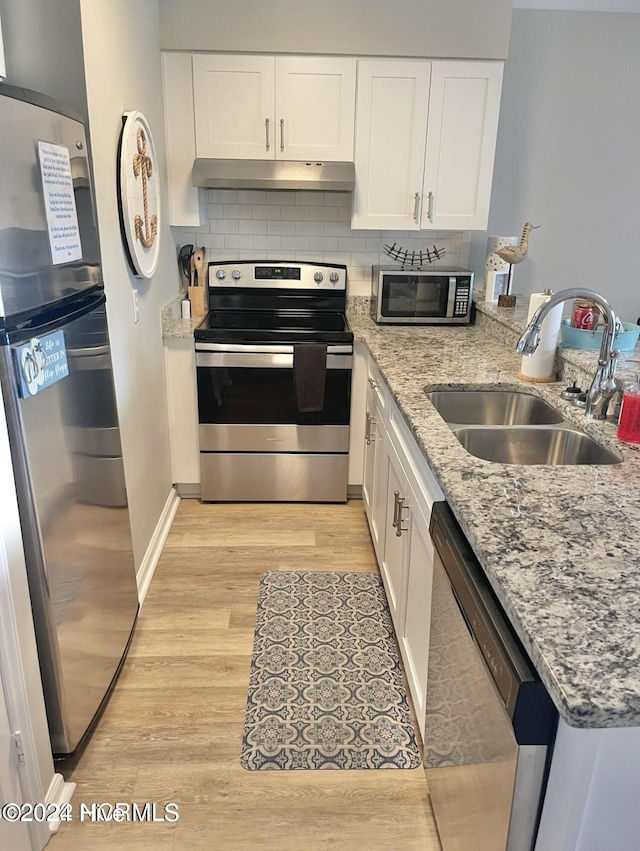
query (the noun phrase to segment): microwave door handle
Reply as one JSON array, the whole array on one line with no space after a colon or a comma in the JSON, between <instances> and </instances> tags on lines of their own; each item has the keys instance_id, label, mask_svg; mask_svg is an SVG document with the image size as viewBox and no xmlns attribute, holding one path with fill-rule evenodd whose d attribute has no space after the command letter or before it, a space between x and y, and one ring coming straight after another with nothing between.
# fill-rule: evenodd
<instances>
[{"instance_id":1,"label":"microwave door handle","mask_svg":"<svg viewBox=\"0 0 640 851\"><path fill-rule=\"evenodd\" d=\"M447 310L446 317L452 321L453 321L454 316L456 293L456 276L449 276L448 281L448 291Z\"/></svg>"}]
</instances>

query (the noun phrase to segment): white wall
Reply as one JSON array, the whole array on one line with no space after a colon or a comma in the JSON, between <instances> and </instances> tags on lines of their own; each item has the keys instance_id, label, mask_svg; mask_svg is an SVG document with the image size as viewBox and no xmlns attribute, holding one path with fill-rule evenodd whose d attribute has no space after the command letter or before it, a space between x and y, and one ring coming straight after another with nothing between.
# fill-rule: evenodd
<instances>
[{"instance_id":1,"label":"white wall","mask_svg":"<svg viewBox=\"0 0 640 851\"><path fill-rule=\"evenodd\" d=\"M391 4L388 0L238 0L160 0L161 16L161 45L162 49L217 51L375 55L380 56L414 56L501 59L506 58L511 11L511 0L397 0Z\"/></svg>"},{"instance_id":2,"label":"white wall","mask_svg":"<svg viewBox=\"0 0 640 851\"><path fill-rule=\"evenodd\" d=\"M160 309L178 293L178 276L175 249L168 224L166 196L162 204L161 247L157 272L150 281L136 278L129 269L121 237L116 194L116 159L123 112L138 110L144 113L151 129L162 170L161 185L166 185L164 126L159 39L158 0L81 0L87 95L91 133L98 220L119 413L136 564L139 570L171 488L168 420ZM139 293L140 323L134 325L132 291L135 287Z\"/></svg>"},{"instance_id":3,"label":"white wall","mask_svg":"<svg viewBox=\"0 0 640 851\"><path fill-rule=\"evenodd\" d=\"M635 321L640 314L640 276L637 253L640 182L640 15L514 9L509 54L505 70L488 233L498 235L519 234L526 220L542 227L531 235L528 259L514 271L514 291L528 293L551 287L556 291L569 286L587 286L606 296L624 321ZM470 261L476 270L484 269L486 243L479 238L475 238Z\"/></svg>"}]
</instances>

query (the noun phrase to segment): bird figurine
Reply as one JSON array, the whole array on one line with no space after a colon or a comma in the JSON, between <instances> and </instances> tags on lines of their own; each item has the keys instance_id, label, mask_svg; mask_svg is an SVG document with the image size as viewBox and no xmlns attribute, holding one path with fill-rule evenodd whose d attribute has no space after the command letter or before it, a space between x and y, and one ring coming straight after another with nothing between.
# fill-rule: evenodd
<instances>
[{"instance_id":1,"label":"bird figurine","mask_svg":"<svg viewBox=\"0 0 640 851\"><path fill-rule=\"evenodd\" d=\"M524 226L521 238L517 246L506 246L495 250L494 253L506 262L513 265L518 264L526 258L528 249L528 240L530 231L539 227L527 222Z\"/></svg>"}]
</instances>

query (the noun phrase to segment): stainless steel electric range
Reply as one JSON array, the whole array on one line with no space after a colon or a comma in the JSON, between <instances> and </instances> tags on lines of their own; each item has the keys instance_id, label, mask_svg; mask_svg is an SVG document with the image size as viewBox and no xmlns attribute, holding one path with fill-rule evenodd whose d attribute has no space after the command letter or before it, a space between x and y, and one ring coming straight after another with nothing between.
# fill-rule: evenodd
<instances>
[{"instance_id":1,"label":"stainless steel electric range","mask_svg":"<svg viewBox=\"0 0 640 851\"><path fill-rule=\"evenodd\" d=\"M275 501L344 502L347 497L349 429L353 336L345 317L346 293L346 267L341 265L285 261L231 261L208 266L209 312L195 331L202 497L204 501Z\"/></svg>"}]
</instances>

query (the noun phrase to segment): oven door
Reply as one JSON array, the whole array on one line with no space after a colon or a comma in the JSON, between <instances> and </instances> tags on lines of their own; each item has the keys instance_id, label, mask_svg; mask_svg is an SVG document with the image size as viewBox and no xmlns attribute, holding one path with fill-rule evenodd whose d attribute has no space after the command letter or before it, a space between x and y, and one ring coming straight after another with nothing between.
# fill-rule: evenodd
<instances>
[{"instance_id":1,"label":"oven door","mask_svg":"<svg viewBox=\"0 0 640 851\"><path fill-rule=\"evenodd\" d=\"M381 272L379 310L382 318L399 320L405 322L423 323L430 319L435 322L442 322L453 317L455 301L455 279L447 275L428 275L419 273Z\"/></svg>"},{"instance_id":2,"label":"oven door","mask_svg":"<svg viewBox=\"0 0 640 851\"><path fill-rule=\"evenodd\" d=\"M196 356L200 442L200 451L275 452L348 452L352 355L352 345L330 345L327 349L325 394L323 409L317 412L305 413L298 410L294 385L293 346L197 343Z\"/></svg>"}]
</instances>

